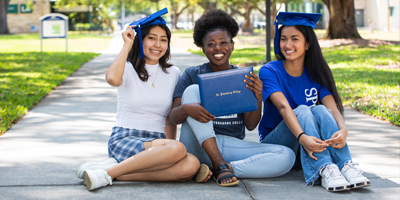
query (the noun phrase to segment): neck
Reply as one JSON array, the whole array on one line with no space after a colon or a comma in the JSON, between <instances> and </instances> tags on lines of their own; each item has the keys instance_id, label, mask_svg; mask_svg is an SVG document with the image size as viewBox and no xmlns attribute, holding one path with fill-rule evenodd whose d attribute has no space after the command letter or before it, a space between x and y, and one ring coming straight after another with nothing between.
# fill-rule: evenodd
<instances>
[{"instance_id":1,"label":"neck","mask_svg":"<svg viewBox=\"0 0 400 200\"><path fill-rule=\"evenodd\" d=\"M223 71L231 69L231 65L230 67L229 63L222 65L217 66L219 65L213 65L211 62L210 64L210 68L211 68L213 72Z\"/></svg>"},{"instance_id":2,"label":"neck","mask_svg":"<svg viewBox=\"0 0 400 200\"><path fill-rule=\"evenodd\" d=\"M291 61L287 60L283 60L283 64L288 74L294 77L300 77L302 75L304 68L304 58L302 59L298 59Z\"/></svg>"}]
</instances>

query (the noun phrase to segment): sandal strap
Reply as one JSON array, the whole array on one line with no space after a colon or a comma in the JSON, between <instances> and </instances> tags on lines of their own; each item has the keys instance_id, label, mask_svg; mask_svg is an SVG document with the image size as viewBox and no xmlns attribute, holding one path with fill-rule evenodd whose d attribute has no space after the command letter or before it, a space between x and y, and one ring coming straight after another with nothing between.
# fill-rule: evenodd
<instances>
[{"instance_id":1,"label":"sandal strap","mask_svg":"<svg viewBox=\"0 0 400 200\"><path fill-rule=\"evenodd\" d=\"M225 172L229 172L233 173L232 172L229 167L228 164L224 163L226 164L223 164L219 165L217 169L216 170L217 177L220 173Z\"/></svg>"},{"instance_id":2,"label":"sandal strap","mask_svg":"<svg viewBox=\"0 0 400 200\"><path fill-rule=\"evenodd\" d=\"M233 174L229 174L225 175L217 179L217 182L220 184L223 179L237 177Z\"/></svg>"},{"instance_id":3,"label":"sandal strap","mask_svg":"<svg viewBox=\"0 0 400 200\"><path fill-rule=\"evenodd\" d=\"M214 175L217 180L218 184L219 182L220 184L223 179L236 177L230 169L228 165L228 164L224 163L226 164L223 164L219 165L217 169L215 171L213 175ZM219 175L220 174L225 172L229 172L232 174L227 174L218 178L217 178Z\"/></svg>"}]
</instances>

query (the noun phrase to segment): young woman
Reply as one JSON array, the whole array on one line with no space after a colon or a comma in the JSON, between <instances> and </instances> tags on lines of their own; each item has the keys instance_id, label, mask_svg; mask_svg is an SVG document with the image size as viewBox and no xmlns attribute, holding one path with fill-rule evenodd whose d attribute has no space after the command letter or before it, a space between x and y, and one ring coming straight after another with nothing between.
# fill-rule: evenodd
<instances>
[{"instance_id":1,"label":"young woman","mask_svg":"<svg viewBox=\"0 0 400 200\"><path fill-rule=\"evenodd\" d=\"M258 110L245 113L240 113L216 118L203 107L201 105L199 94L197 75L207 73L234 69L238 68L229 63L229 59L234 49L233 38L237 35L239 27L236 21L226 13L220 10L212 10L206 12L196 21L193 35L195 44L202 49L209 61L208 63L186 69L182 75L175 90L173 108L170 115L170 122L173 124L182 124L180 140L186 147L189 152L195 155L199 159L201 163L205 163L215 169L214 177L218 185L225 186L231 186L239 183L238 178L266 178L279 176L289 172L294 163L295 155L289 148L280 145L262 144L243 140L245 136L245 127L251 131L257 126L261 117L262 93L261 95L262 84L259 78L254 74L250 74L243 78L248 88L254 92L258 101Z\"/></svg>"},{"instance_id":2,"label":"young woman","mask_svg":"<svg viewBox=\"0 0 400 200\"><path fill-rule=\"evenodd\" d=\"M84 163L77 171L77 176L83 179L88 190L92 190L112 183L112 180L147 181L182 181L192 178L199 169L200 165L197 157L187 153L184 145L176 140L176 127L168 122L168 114L171 108L173 92L181 74L178 68L167 63L170 56L170 44L171 34L163 19L159 17L154 21L145 22L141 24L141 37L134 37L133 26L128 27L122 34L124 42L123 48L106 73L106 80L110 85L118 88L117 103L117 119L108 143L109 153L110 158L105 161ZM210 178L208 167L202 169L196 178L199 183ZM138 41L142 38L142 47ZM144 57L140 57L141 52Z\"/></svg>"},{"instance_id":3,"label":"young woman","mask_svg":"<svg viewBox=\"0 0 400 200\"><path fill-rule=\"evenodd\" d=\"M342 114L343 108L341 100L336 88L332 73L323 56L316 36L313 29L321 14L291 13L281 12L276 16L275 25L284 24L276 31L275 42L275 53L278 60L269 63L261 67L259 74L263 84L264 114L259 126L260 142L265 143L280 144L289 147L297 154L300 148L300 159L307 185L313 185L317 178L321 177L322 185L329 191L347 190L353 188L369 186L370 182L366 177L362 176L362 171L354 165L346 141L348 134Z\"/></svg>"}]
</instances>

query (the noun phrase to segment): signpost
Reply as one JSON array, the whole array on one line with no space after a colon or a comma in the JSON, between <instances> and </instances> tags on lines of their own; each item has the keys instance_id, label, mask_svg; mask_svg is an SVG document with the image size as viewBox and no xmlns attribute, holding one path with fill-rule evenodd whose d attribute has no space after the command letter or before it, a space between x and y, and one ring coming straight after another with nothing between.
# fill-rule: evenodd
<instances>
[{"instance_id":1,"label":"signpost","mask_svg":"<svg viewBox=\"0 0 400 200\"><path fill-rule=\"evenodd\" d=\"M50 13L40 17L41 23L41 53L42 51L42 45L43 47L42 41L43 39L58 38L66 38L66 52L68 52L68 17L64 15L56 13Z\"/></svg>"}]
</instances>

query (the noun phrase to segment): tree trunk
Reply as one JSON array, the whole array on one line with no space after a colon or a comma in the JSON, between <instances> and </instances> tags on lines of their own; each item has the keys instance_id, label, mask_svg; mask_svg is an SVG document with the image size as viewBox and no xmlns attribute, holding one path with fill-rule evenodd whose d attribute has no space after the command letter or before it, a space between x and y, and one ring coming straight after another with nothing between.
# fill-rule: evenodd
<instances>
[{"instance_id":1,"label":"tree trunk","mask_svg":"<svg viewBox=\"0 0 400 200\"><path fill-rule=\"evenodd\" d=\"M0 0L0 34L9 34L9 31L7 23L7 13L9 2L9 0Z\"/></svg>"},{"instance_id":2,"label":"tree trunk","mask_svg":"<svg viewBox=\"0 0 400 200\"><path fill-rule=\"evenodd\" d=\"M330 17L328 26L327 31L324 37L328 39L347 38L361 38L360 34L358 33L355 18L354 0L322 0L328 8Z\"/></svg>"},{"instance_id":3,"label":"tree trunk","mask_svg":"<svg viewBox=\"0 0 400 200\"><path fill-rule=\"evenodd\" d=\"M254 27L252 23L251 24L251 20L250 16L251 12L254 7L249 5L246 3L244 3L243 6L245 10L245 12L242 16L244 17L244 22L241 28L242 29L242 33L246 33L253 34Z\"/></svg>"},{"instance_id":4,"label":"tree trunk","mask_svg":"<svg viewBox=\"0 0 400 200\"><path fill-rule=\"evenodd\" d=\"M173 13L172 24L172 30L178 30L179 28L177 26L178 21L179 17L185 9L187 9L190 5L189 3L184 7L180 10L182 11L178 11L179 8L178 3L177 3L172 6Z\"/></svg>"},{"instance_id":5,"label":"tree trunk","mask_svg":"<svg viewBox=\"0 0 400 200\"><path fill-rule=\"evenodd\" d=\"M205 12L209 10L216 9L217 7L217 2L213 2L209 0L200 0L202 1L198 2L198 5L202 7L204 9L204 13Z\"/></svg>"}]
</instances>

